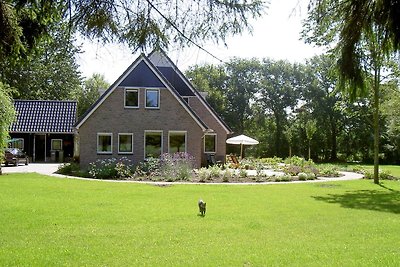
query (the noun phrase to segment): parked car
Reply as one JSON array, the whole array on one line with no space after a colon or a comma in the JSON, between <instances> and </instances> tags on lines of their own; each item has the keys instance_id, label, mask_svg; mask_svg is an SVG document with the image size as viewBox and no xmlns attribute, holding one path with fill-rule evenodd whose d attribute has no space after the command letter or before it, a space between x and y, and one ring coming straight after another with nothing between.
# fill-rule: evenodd
<instances>
[{"instance_id":1,"label":"parked car","mask_svg":"<svg viewBox=\"0 0 400 267\"><path fill-rule=\"evenodd\" d=\"M20 149L16 148L9 148L5 150L5 157L4 162L5 160L5 165L7 166L10 164L17 166L21 163L23 163L26 165L30 164L29 163L29 159L27 155Z\"/></svg>"}]
</instances>

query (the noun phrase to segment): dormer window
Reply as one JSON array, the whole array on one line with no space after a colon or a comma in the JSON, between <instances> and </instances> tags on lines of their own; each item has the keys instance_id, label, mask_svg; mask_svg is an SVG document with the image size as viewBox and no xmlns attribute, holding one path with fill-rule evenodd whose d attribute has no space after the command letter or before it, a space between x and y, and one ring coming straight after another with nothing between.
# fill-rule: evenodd
<instances>
[{"instance_id":1,"label":"dormer window","mask_svg":"<svg viewBox=\"0 0 400 267\"><path fill-rule=\"evenodd\" d=\"M138 108L139 106L139 94L138 89L127 89L126 87L125 92L125 108Z\"/></svg>"},{"instance_id":2,"label":"dormer window","mask_svg":"<svg viewBox=\"0 0 400 267\"><path fill-rule=\"evenodd\" d=\"M146 89L146 108L157 109L160 107L160 90L158 89Z\"/></svg>"}]
</instances>

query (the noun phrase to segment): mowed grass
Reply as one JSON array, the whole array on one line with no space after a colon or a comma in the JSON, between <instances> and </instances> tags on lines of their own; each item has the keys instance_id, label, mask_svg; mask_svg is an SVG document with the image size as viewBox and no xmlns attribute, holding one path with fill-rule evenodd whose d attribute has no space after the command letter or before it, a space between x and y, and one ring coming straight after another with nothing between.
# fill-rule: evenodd
<instances>
[{"instance_id":1,"label":"mowed grass","mask_svg":"<svg viewBox=\"0 0 400 267\"><path fill-rule=\"evenodd\" d=\"M340 182L244 186L220 185L176 185L163 187L152 185L64 179L33 174L12 174L0 176L0 266L210 266L398 266L400 259L400 182L387 181L381 186L375 185L370 181L363 180ZM207 212L205 217L198 216L197 200L202 197L207 203Z\"/></svg>"}]
</instances>

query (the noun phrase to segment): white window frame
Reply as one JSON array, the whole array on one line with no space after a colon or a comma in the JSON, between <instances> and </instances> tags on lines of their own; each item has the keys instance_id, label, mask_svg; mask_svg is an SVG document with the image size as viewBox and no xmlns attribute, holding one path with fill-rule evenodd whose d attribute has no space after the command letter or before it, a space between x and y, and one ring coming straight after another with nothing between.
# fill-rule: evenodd
<instances>
[{"instance_id":1,"label":"white window frame","mask_svg":"<svg viewBox=\"0 0 400 267\"><path fill-rule=\"evenodd\" d=\"M133 154L133 133L118 133L118 154ZM127 151L120 151L120 136L123 136L121 135L127 136L131 136L131 151L125 152Z\"/></svg>"},{"instance_id":2,"label":"white window frame","mask_svg":"<svg viewBox=\"0 0 400 267\"><path fill-rule=\"evenodd\" d=\"M164 143L163 138L164 140L163 135L163 131L161 130L145 130L144 133L144 159L147 159L146 154L146 135L149 133L160 133L161 135L161 146L160 157L163 153L163 141Z\"/></svg>"},{"instance_id":3,"label":"white window frame","mask_svg":"<svg viewBox=\"0 0 400 267\"><path fill-rule=\"evenodd\" d=\"M187 150L187 131L176 131L172 130L174 131L169 131L168 134L168 153L170 153L170 139L171 133L177 133L184 134L185 138L185 151L181 151L181 152L185 152L186 154Z\"/></svg>"},{"instance_id":4,"label":"white window frame","mask_svg":"<svg viewBox=\"0 0 400 267\"><path fill-rule=\"evenodd\" d=\"M139 108L140 104L140 93L139 88L137 88L125 87L124 90L124 108L128 108L135 109ZM137 92L138 97L138 101L137 106L127 106L126 103L126 95L128 91L129 93L129 91L133 92Z\"/></svg>"},{"instance_id":5,"label":"white window frame","mask_svg":"<svg viewBox=\"0 0 400 267\"><path fill-rule=\"evenodd\" d=\"M215 133L208 133L204 135L203 142L203 150L205 154L216 154L217 152L217 134ZM205 142L206 136L215 136L215 145L214 150L216 151L206 151L206 146Z\"/></svg>"},{"instance_id":6,"label":"white window frame","mask_svg":"<svg viewBox=\"0 0 400 267\"><path fill-rule=\"evenodd\" d=\"M97 147L96 145L97 154L112 154L113 152L113 134L111 133L104 132L101 132L97 133ZM110 136L111 138L111 144L110 148L111 147L110 151L100 151L98 150L99 146L99 137L102 136Z\"/></svg>"},{"instance_id":7,"label":"white window frame","mask_svg":"<svg viewBox=\"0 0 400 267\"><path fill-rule=\"evenodd\" d=\"M51 150L55 150L53 146L53 141L61 141L61 146L60 150L63 150L63 140L61 139L51 139Z\"/></svg>"},{"instance_id":8,"label":"white window frame","mask_svg":"<svg viewBox=\"0 0 400 267\"><path fill-rule=\"evenodd\" d=\"M148 109L160 109L160 93L161 95L160 89L156 88L146 88L145 91L145 108ZM158 95L158 106L156 107L151 107L147 106L147 92L149 91L157 91Z\"/></svg>"}]
</instances>

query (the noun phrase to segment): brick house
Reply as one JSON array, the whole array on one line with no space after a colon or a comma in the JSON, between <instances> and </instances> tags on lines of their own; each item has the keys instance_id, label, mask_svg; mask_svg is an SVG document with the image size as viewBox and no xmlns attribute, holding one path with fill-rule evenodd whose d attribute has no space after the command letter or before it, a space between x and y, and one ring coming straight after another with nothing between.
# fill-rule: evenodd
<instances>
[{"instance_id":1,"label":"brick house","mask_svg":"<svg viewBox=\"0 0 400 267\"><path fill-rule=\"evenodd\" d=\"M77 140L79 144L76 152L80 158L81 165L85 166L98 159L126 157L136 164L150 157L159 157L162 153L186 152L195 157L196 166L206 165L209 155L214 155L216 160L225 161L225 156L227 135L231 133L229 128L213 110L206 101L164 52L154 51L147 56L141 54L83 116L76 124Z\"/></svg>"}]
</instances>

